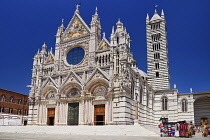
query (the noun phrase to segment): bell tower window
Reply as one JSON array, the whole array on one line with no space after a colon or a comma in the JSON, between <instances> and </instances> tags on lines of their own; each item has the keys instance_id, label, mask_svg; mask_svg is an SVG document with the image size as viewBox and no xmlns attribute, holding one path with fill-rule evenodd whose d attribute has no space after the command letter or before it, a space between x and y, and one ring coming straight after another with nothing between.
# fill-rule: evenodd
<instances>
[{"instance_id":1,"label":"bell tower window","mask_svg":"<svg viewBox=\"0 0 210 140\"><path fill-rule=\"evenodd\" d=\"M156 78L159 78L159 72L156 72Z\"/></svg>"}]
</instances>

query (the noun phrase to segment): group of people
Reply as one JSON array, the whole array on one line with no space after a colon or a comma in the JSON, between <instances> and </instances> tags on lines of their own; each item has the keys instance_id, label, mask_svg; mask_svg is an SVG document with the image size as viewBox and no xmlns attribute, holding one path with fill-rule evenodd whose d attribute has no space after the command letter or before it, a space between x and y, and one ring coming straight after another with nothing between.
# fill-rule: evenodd
<instances>
[{"instance_id":1,"label":"group of people","mask_svg":"<svg viewBox=\"0 0 210 140\"><path fill-rule=\"evenodd\" d=\"M204 137L208 137L206 136L210 135L210 129L209 125L205 125L203 126L199 126L197 129L198 134L200 132L202 132L202 136Z\"/></svg>"},{"instance_id":2,"label":"group of people","mask_svg":"<svg viewBox=\"0 0 210 140\"><path fill-rule=\"evenodd\" d=\"M160 118L159 125L158 123L158 128L160 128L160 136L169 137L173 136L176 137L191 137L195 135L195 132L200 133L198 132L202 132L202 136L204 137L208 137L206 136L210 135L210 126L207 124L199 126L196 128L194 124L191 122L187 123L186 121L172 122L168 122L168 119L166 118Z\"/></svg>"},{"instance_id":3,"label":"group of people","mask_svg":"<svg viewBox=\"0 0 210 140\"><path fill-rule=\"evenodd\" d=\"M198 126L197 129L192 123L191 121L188 126L188 132L189 136L191 136L195 135L195 132L198 132L196 133L202 132L202 136L204 137L208 137L206 136L210 135L210 129L209 125L206 124L202 126Z\"/></svg>"},{"instance_id":4,"label":"group of people","mask_svg":"<svg viewBox=\"0 0 210 140\"><path fill-rule=\"evenodd\" d=\"M208 125L206 125L200 126L196 128L194 124L191 121L190 123L186 124L188 123L178 123L175 125L176 127L175 137L191 137L195 135L195 132L200 133L198 132L202 132L202 136L204 137L208 137L206 136L210 135L210 126Z\"/></svg>"}]
</instances>

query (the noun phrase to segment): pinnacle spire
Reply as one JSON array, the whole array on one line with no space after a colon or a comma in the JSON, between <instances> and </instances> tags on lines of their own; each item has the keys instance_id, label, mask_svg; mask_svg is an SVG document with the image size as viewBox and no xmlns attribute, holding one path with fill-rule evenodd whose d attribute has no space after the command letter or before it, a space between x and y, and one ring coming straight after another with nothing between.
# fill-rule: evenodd
<instances>
[{"instance_id":1,"label":"pinnacle spire","mask_svg":"<svg viewBox=\"0 0 210 140\"><path fill-rule=\"evenodd\" d=\"M117 27L122 26L123 26L123 24L120 20L120 19L119 17L117 24L116 22Z\"/></svg>"},{"instance_id":2,"label":"pinnacle spire","mask_svg":"<svg viewBox=\"0 0 210 140\"><path fill-rule=\"evenodd\" d=\"M51 46L50 52L52 53L52 48Z\"/></svg>"},{"instance_id":3,"label":"pinnacle spire","mask_svg":"<svg viewBox=\"0 0 210 140\"><path fill-rule=\"evenodd\" d=\"M161 17L163 15L164 17L164 12L162 8Z\"/></svg>"},{"instance_id":4,"label":"pinnacle spire","mask_svg":"<svg viewBox=\"0 0 210 140\"><path fill-rule=\"evenodd\" d=\"M125 26L124 29L125 33L127 31Z\"/></svg>"},{"instance_id":5,"label":"pinnacle spire","mask_svg":"<svg viewBox=\"0 0 210 140\"><path fill-rule=\"evenodd\" d=\"M41 51L42 53L46 53L46 49L47 47L44 41L44 44L42 46L42 50Z\"/></svg>"},{"instance_id":6,"label":"pinnacle spire","mask_svg":"<svg viewBox=\"0 0 210 140\"><path fill-rule=\"evenodd\" d=\"M41 53L40 52L40 49L38 49L37 54Z\"/></svg>"},{"instance_id":7,"label":"pinnacle spire","mask_svg":"<svg viewBox=\"0 0 210 140\"><path fill-rule=\"evenodd\" d=\"M103 38L105 38L105 32L103 32Z\"/></svg>"},{"instance_id":8,"label":"pinnacle spire","mask_svg":"<svg viewBox=\"0 0 210 140\"><path fill-rule=\"evenodd\" d=\"M154 13L157 13L156 8Z\"/></svg>"},{"instance_id":9,"label":"pinnacle spire","mask_svg":"<svg viewBox=\"0 0 210 140\"><path fill-rule=\"evenodd\" d=\"M95 15L98 15L98 8L96 7L95 11Z\"/></svg>"},{"instance_id":10,"label":"pinnacle spire","mask_svg":"<svg viewBox=\"0 0 210 140\"><path fill-rule=\"evenodd\" d=\"M114 34L114 25L112 28L112 34Z\"/></svg>"},{"instance_id":11,"label":"pinnacle spire","mask_svg":"<svg viewBox=\"0 0 210 140\"><path fill-rule=\"evenodd\" d=\"M162 8L161 17L164 18L165 17L163 9Z\"/></svg>"},{"instance_id":12,"label":"pinnacle spire","mask_svg":"<svg viewBox=\"0 0 210 140\"><path fill-rule=\"evenodd\" d=\"M95 13L92 17L92 21L90 22L97 21L95 20L99 21L100 20L98 14L98 8L96 6Z\"/></svg>"},{"instance_id":13,"label":"pinnacle spire","mask_svg":"<svg viewBox=\"0 0 210 140\"><path fill-rule=\"evenodd\" d=\"M45 47L46 47L46 43L44 41L44 45L43 43L42 48Z\"/></svg>"},{"instance_id":14,"label":"pinnacle spire","mask_svg":"<svg viewBox=\"0 0 210 140\"><path fill-rule=\"evenodd\" d=\"M147 14L146 19L149 20L149 16L147 12Z\"/></svg>"},{"instance_id":15,"label":"pinnacle spire","mask_svg":"<svg viewBox=\"0 0 210 140\"><path fill-rule=\"evenodd\" d=\"M116 23L121 23L120 18L118 18L118 22Z\"/></svg>"},{"instance_id":16,"label":"pinnacle spire","mask_svg":"<svg viewBox=\"0 0 210 140\"><path fill-rule=\"evenodd\" d=\"M64 19L62 19L62 22L61 27L64 27Z\"/></svg>"}]
</instances>

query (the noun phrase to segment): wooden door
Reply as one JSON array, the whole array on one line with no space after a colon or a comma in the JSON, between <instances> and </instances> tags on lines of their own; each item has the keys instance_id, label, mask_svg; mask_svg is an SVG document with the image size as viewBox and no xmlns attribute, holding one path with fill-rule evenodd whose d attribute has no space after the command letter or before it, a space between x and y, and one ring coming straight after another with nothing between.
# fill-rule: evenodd
<instances>
[{"instance_id":1,"label":"wooden door","mask_svg":"<svg viewBox=\"0 0 210 140\"><path fill-rule=\"evenodd\" d=\"M48 112L47 121L47 125L54 125L55 112L55 108L48 108Z\"/></svg>"},{"instance_id":2,"label":"wooden door","mask_svg":"<svg viewBox=\"0 0 210 140\"><path fill-rule=\"evenodd\" d=\"M94 108L94 125L104 125L105 123L105 104L100 104L102 105L95 105Z\"/></svg>"},{"instance_id":3,"label":"wooden door","mask_svg":"<svg viewBox=\"0 0 210 140\"><path fill-rule=\"evenodd\" d=\"M67 124L70 125L78 125L79 117L79 103L69 103L68 106L68 113Z\"/></svg>"}]
</instances>

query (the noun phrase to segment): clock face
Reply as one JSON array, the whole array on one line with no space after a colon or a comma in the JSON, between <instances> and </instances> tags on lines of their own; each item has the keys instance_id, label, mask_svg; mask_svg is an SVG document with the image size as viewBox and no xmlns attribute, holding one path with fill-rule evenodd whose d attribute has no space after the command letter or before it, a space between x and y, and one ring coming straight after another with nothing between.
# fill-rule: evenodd
<instances>
[{"instance_id":1,"label":"clock face","mask_svg":"<svg viewBox=\"0 0 210 140\"><path fill-rule=\"evenodd\" d=\"M83 48L79 47L76 47L72 49L68 52L67 57L68 58L66 58L68 63L71 65L77 65L78 64L83 60L84 56L85 53Z\"/></svg>"}]
</instances>

